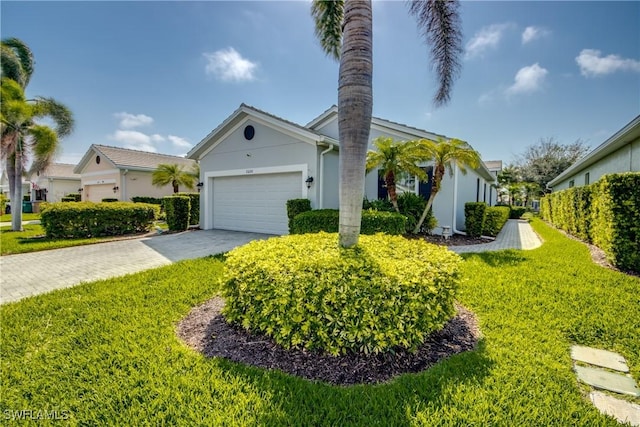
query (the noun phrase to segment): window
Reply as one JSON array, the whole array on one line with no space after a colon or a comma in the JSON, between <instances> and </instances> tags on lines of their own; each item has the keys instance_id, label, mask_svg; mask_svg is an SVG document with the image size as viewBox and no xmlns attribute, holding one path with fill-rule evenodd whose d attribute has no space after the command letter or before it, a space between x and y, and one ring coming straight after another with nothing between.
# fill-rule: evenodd
<instances>
[{"instance_id":1,"label":"window","mask_svg":"<svg viewBox=\"0 0 640 427\"><path fill-rule=\"evenodd\" d=\"M574 187L575 183L574 180L570 180L569 183L569 188L570 188Z\"/></svg>"},{"instance_id":2,"label":"window","mask_svg":"<svg viewBox=\"0 0 640 427\"><path fill-rule=\"evenodd\" d=\"M589 185L590 181L590 174L587 172L584 177L584 183L585 185Z\"/></svg>"},{"instance_id":3,"label":"window","mask_svg":"<svg viewBox=\"0 0 640 427\"><path fill-rule=\"evenodd\" d=\"M480 191L480 178L477 178L476 195L476 202L479 202L480 198L479 199Z\"/></svg>"}]
</instances>

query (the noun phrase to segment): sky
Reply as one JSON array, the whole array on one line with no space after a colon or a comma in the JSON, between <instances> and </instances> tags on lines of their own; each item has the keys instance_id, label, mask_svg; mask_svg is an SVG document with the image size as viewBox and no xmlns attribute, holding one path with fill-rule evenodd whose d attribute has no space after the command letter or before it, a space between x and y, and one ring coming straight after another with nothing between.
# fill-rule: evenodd
<instances>
[{"instance_id":1,"label":"sky","mask_svg":"<svg viewBox=\"0 0 640 427\"><path fill-rule=\"evenodd\" d=\"M338 62L325 55L315 37L309 1L48 1L40 2L3 0L0 4L0 37L18 37L32 49L37 64L26 95L52 97L70 107L76 120L75 132L62 141L58 162L77 163L93 143L183 156L244 103L304 126L337 101ZM374 96L373 115L469 142L486 160L515 161L525 148L549 137L567 145L579 139L594 149L640 113L640 2L585 2L461 1L463 44L462 68L447 105L435 108L433 101L436 85L428 50L404 1L373 1Z\"/></svg>"}]
</instances>

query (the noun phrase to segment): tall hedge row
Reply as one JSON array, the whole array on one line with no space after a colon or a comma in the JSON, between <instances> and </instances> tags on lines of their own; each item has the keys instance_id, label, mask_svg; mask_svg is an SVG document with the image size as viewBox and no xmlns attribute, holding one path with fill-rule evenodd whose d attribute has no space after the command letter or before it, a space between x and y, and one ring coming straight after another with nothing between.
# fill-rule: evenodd
<instances>
[{"instance_id":1,"label":"tall hedge row","mask_svg":"<svg viewBox=\"0 0 640 427\"><path fill-rule=\"evenodd\" d=\"M301 213L295 216L292 222L291 234L299 234L323 232L333 233L338 232L339 224L339 211L332 209L323 209L321 210L314 210ZM362 212L361 229L361 234L368 234L383 233L393 235L399 235L404 234L406 227L406 216L397 213L368 210Z\"/></svg>"},{"instance_id":2,"label":"tall hedge row","mask_svg":"<svg viewBox=\"0 0 640 427\"><path fill-rule=\"evenodd\" d=\"M480 237L482 234L487 206L484 202L467 202L464 207L465 215L465 225L467 234L472 237Z\"/></svg>"},{"instance_id":3,"label":"tall hedge row","mask_svg":"<svg viewBox=\"0 0 640 427\"><path fill-rule=\"evenodd\" d=\"M179 196L188 197L190 201L189 221L189 225L194 225L199 224L200 220L200 193L184 192L174 193L174 196Z\"/></svg>"},{"instance_id":4,"label":"tall hedge row","mask_svg":"<svg viewBox=\"0 0 640 427\"><path fill-rule=\"evenodd\" d=\"M486 236L497 236L507 221L511 216L512 211L509 207L505 206L493 206L487 208L485 213L485 217L482 234Z\"/></svg>"},{"instance_id":5,"label":"tall hedge row","mask_svg":"<svg viewBox=\"0 0 640 427\"><path fill-rule=\"evenodd\" d=\"M166 215L166 219L169 230L174 231L183 231L188 229L190 218L190 198L186 196L167 196L163 198L163 205Z\"/></svg>"},{"instance_id":6,"label":"tall hedge row","mask_svg":"<svg viewBox=\"0 0 640 427\"><path fill-rule=\"evenodd\" d=\"M157 206L146 204L137 204L126 202L103 203L81 202L61 202L45 204L41 212L41 224L48 238L85 238L103 236L111 236L129 234L149 230L159 211Z\"/></svg>"},{"instance_id":7,"label":"tall hedge row","mask_svg":"<svg viewBox=\"0 0 640 427\"><path fill-rule=\"evenodd\" d=\"M576 187L552 193L541 200L541 214L543 218L559 228L599 247L604 251L610 263L622 269L640 271L640 172L606 175L590 186Z\"/></svg>"},{"instance_id":8,"label":"tall hedge row","mask_svg":"<svg viewBox=\"0 0 640 427\"><path fill-rule=\"evenodd\" d=\"M511 212L511 208L507 206L488 206L483 202L467 202L465 205L465 224L467 234L472 237L489 236L496 236L501 230L506 222L510 218Z\"/></svg>"}]
</instances>

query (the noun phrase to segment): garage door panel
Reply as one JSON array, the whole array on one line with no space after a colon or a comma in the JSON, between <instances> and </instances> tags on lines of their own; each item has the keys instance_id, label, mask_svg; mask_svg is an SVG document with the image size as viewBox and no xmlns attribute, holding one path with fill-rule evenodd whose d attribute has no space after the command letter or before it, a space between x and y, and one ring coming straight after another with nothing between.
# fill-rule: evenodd
<instances>
[{"instance_id":1,"label":"garage door panel","mask_svg":"<svg viewBox=\"0 0 640 427\"><path fill-rule=\"evenodd\" d=\"M298 172L246 176L218 177L213 180L213 228L276 234L284 234L288 233L286 210L286 200L302 197L302 174Z\"/></svg>"}]
</instances>

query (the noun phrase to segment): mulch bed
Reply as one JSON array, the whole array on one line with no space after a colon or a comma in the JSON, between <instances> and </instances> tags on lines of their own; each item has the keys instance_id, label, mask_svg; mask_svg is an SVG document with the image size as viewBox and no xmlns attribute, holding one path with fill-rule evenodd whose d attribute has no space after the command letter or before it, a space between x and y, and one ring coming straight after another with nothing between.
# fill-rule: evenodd
<instances>
[{"instance_id":1,"label":"mulch bed","mask_svg":"<svg viewBox=\"0 0 640 427\"><path fill-rule=\"evenodd\" d=\"M401 350L392 353L374 355L352 354L336 357L314 351L309 351L302 349L284 349L268 337L260 334L253 334L240 327L228 324L220 312L225 304L222 298L216 297L195 308L177 325L177 334L188 346L202 353L207 357L222 357L229 360L268 369L275 369L307 379L321 381L337 385L346 385L385 382L401 374L419 372L452 355L474 349L481 335L475 315L464 307L457 305L457 315L445 325L443 329L429 336L414 354Z\"/></svg>"},{"instance_id":2,"label":"mulch bed","mask_svg":"<svg viewBox=\"0 0 640 427\"><path fill-rule=\"evenodd\" d=\"M445 246L456 246L469 245L484 244L489 243L494 241L493 239L479 238L458 234L453 234L449 239L445 239L445 238L439 235L430 235L406 236L413 239L421 239L434 244Z\"/></svg>"}]
</instances>

